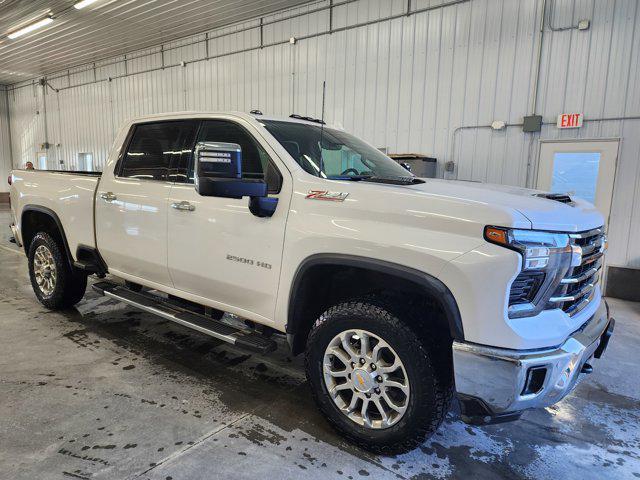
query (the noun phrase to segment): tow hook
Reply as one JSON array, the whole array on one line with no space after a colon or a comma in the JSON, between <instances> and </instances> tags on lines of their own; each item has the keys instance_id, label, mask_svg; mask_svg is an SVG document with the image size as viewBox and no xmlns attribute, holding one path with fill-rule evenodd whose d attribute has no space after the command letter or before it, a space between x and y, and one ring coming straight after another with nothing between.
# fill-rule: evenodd
<instances>
[{"instance_id":1,"label":"tow hook","mask_svg":"<svg viewBox=\"0 0 640 480\"><path fill-rule=\"evenodd\" d=\"M584 363L583 367L582 365L581 373L586 374L591 374L593 371L593 367L588 363Z\"/></svg>"}]
</instances>

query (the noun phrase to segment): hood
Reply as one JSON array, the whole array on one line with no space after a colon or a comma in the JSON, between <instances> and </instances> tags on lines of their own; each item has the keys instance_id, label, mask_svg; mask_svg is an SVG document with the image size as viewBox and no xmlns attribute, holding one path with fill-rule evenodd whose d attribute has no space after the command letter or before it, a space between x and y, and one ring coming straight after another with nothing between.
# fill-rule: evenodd
<instances>
[{"instance_id":1,"label":"hood","mask_svg":"<svg viewBox=\"0 0 640 480\"><path fill-rule=\"evenodd\" d=\"M544 198L549 192L518 187L457 180L424 179L425 183L404 187L428 194L463 201L485 204L486 206L503 207L514 209L529 220L533 229L554 231L577 232L599 227L604 224L604 216L590 203L577 198L571 198L572 202L568 204L552 198Z\"/></svg>"}]
</instances>

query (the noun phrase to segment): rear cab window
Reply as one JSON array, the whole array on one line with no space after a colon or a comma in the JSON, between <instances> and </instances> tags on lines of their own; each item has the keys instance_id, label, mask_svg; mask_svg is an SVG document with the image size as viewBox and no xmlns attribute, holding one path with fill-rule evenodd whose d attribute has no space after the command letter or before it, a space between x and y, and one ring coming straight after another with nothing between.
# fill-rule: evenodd
<instances>
[{"instance_id":1,"label":"rear cab window","mask_svg":"<svg viewBox=\"0 0 640 480\"><path fill-rule=\"evenodd\" d=\"M117 177L161 181L177 181L178 173L175 168L181 161L183 156L190 158L199 122L195 120L177 120L138 124L133 127L133 132L117 172Z\"/></svg>"}]
</instances>

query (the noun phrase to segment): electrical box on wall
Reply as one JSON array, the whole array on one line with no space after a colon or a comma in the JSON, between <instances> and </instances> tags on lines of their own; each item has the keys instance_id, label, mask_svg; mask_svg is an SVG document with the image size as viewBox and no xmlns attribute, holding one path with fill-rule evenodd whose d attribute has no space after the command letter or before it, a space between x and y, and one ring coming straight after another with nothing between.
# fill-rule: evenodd
<instances>
[{"instance_id":1,"label":"electrical box on wall","mask_svg":"<svg viewBox=\"0 0 640 480\"><path fill-rule=\"evenodd\" d=\"M540 132L542 125L542 116L538 115L532 115L528 116L525 116L523 120L523 132L533 133L534 132Z\"/></svg>"}]
</instances>

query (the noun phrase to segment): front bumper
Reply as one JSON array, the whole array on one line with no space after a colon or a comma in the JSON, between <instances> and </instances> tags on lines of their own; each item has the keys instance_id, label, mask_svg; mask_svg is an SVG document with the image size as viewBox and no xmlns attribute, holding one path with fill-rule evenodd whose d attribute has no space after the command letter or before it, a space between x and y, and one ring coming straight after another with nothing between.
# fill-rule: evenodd
<instances>
[{"instance_id":1,"label":"front bumper","mask_svg":"<svg viewBox=\"0 0 640 480\"><path fill-rule=\"evenodd\" d=\"M588 363L592 357L599 358L605 350L616 322L610 318L607 305L604 299L594 315L559 347L541 350L513 350L496 348L461 342L453 342L453 356L456 386L463 420L469 423L491 423L517 418L522 410L533 408L544 407L554 404L570 393L576 385L581 373L590 373L591 368Z\"/></svg>"}]
</instances>

